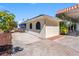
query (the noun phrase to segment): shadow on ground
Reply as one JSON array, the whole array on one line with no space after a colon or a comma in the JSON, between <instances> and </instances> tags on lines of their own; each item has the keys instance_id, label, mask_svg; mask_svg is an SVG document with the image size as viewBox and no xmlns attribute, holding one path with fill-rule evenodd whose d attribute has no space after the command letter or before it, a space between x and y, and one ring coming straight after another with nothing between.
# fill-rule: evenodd
<instances>
[{"instance_id":1,"label":"shadow on ground","mask_svg":"<svg viewBox=\"0 0 79 59\"><path fill-rule=\"evenodd\" d=\"M69 36L71 36L78 37L79 35L79 31L74 31L76 32L71 32L67 35Z\"/></svg>"},{"instance_id":2,"label":"shadow on ground","mask_svg":"<svg viewBox=\"0 0 79 59\"><path fill-rule=\"evenodd\" d=\"M19 47L13 47L12 50L12 54L14 54L18 52L23 51L23 48Z\"/></svg>"},{"instance_id":3,"label":"shadow on ground","mask_svg":"<svg viewBox=\"0 0 79 59\"><path fill-rule=\"evenodd\" d=\"M13 46L9 47L9 49L3 48L5 47L0 47L0 56L11 56L9 55L14 54L18 52L23 51L23 48L16 46L18 47L11 47Z\"/></svg>"}]
</instances>

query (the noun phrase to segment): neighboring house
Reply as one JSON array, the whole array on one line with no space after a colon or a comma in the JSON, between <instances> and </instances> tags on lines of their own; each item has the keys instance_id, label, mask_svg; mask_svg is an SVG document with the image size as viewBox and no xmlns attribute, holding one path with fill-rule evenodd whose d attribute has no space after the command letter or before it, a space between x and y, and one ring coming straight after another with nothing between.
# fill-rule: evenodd
<instances>
[{"instance_id":1,"label":"neighboring house","mask_svg":"<svg viewBox=\"0 0 79 59\"><path fill-rule=\"evenodd\" d=\"M20 29L25 30L26 30L26 23L22 22L24 23L19 24Z\"/></svg>"},{"instance_id":2,"label":"neighboring house","mask_svg":"<svg viewBox=\"0 0 79 59\"><path fill-rule=\"evenodd\" d=\"M75 25L76 23L75 27L74 25L69 26L70 29L68 30L72 31L70 30L79 32L79 4L72 6L68 8L62 9L64 10L59 10L56 15L58 17L59 17L63 14L65 14L64 20L63 18L61 18L64 22L66 20L71 22L72 21Z\"/></svg>"},{"instance_id":3,"label":"neighboring house","mask_svg":"<svg viewBox=\"0 0 79 59\"><path fill-rule=\"evenodd\" d=\"M25 22L23 23L26 23L26 29L27 31L31 31L39 33L42 38L47 38L59 35L59 22L62 21L58 18L54 18L50 16L46 15L40 15L38 16L37 16L28 20Z\"/></svg>"}]
</instances>

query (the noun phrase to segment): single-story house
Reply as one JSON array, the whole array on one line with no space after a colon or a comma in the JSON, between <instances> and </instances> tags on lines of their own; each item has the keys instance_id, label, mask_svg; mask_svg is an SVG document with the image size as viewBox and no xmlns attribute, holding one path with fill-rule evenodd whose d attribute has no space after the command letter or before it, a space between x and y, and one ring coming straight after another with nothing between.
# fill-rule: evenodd
<instances>
[{"instance_id":1,"label":"single-story house","mask_svg":"<svg viewBox=\"0 0 79 59\"><path fill-rule=\"evenodd\" d=\"M62 10L57 11L56 16L57 17L53 17L46 15L42 14L44 15L40 15L30 19L23 23L24 24L26 24L26 30L28 31L32 31L38 33L39 33L42 38L48 38L59 35L61 33L62 33L63 30L60 30L61 28L61 26L59 26L63 23L67 23L66 24L67 29L65 28L64 32L68 31L66 32L69 34L72 32L77 32L75 31L79 32L79 4L76 5L68 8L66 8ZM62 28L63 29L63 26Z\"/></svg>"},{"instance_id":2,"label":"single-story house","mask_svg":"<svg viewBox=\"0 0 79 59\"><path fill-rule=\"evenodd\" d=\"M59 35L59 22L62 21L58 18L56 18L46 15L42 14L44 15L40 15L30 19L23 23L26 24L26 30L28 31L32 31L38 33L39 33L42 38L47 38Z\"/></svg>"}]
</instances>

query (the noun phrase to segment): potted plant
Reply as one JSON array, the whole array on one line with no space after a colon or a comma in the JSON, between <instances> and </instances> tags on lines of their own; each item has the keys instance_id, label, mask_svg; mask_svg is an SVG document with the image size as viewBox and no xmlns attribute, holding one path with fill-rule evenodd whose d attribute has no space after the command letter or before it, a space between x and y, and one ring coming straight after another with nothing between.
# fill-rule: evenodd
<instances>
[{"instance_id":1,"label":"potted plant","mask_svg":"<svg viewBox=\"0 0 79 59\"><path fill-rule=\"evenodd\" d=\"M11 45L12 40L11 42L12 37L11 34L11 30L15 28L17 25L15 21L14 22L15 15L9 12L9 11L3 10L5 11L0 11L0 30L1 28L4 33L1 33L0 36L0 53L2 51L9 50L7 49L11 48L12 44Z\"/></svg>"}]
</instances>

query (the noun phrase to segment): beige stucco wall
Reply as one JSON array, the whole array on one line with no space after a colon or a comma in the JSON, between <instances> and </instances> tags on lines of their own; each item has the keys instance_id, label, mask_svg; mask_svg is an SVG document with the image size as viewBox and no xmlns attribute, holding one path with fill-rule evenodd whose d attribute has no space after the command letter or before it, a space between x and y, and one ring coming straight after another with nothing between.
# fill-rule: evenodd
<instances>
[{"instance_id":1,"label":"beige stucco wall","mask_svg":"<svg viewBox=\"0 0 79 59\"><path fill-rule=\"evenodd\" d=\"M44 25L40 33L40 35L42 38L46 38L46 26Z\"/></svg>"},{"instance_id":2,"label":"beige stucco wall","mask_svg":"<svg viewBox=\"0 0 79 59\"><path fill-rule=\"evenodd\" d=\"M46 20L46 38L48 38L59 35L59 22L55 20L57 19L48 18L50 20ZM53 21L52 22L52 20L53 20Z\"/></svg>"},{"instance_id":3,"label":"beige stucco wall","mask_svg":"<svg viewBox=\"0 0 79 59\"><path fill-rule=\"evenodd\" d=\"M40 32L42 29L44 25L44 21L43 17L39 17L41 18L31 19L35 21L30 21L25 24L27 24L26 29L26 30L31 31ZM41 30L36 30L36 23L39 22L41 23ZM30 29L30 23L32 23L32 29Z\"/></svg>"},{"instance_id":4,"label":"beige stucco wall","mask_svg":"<svg viewBox=\"0 0 79 59\"><path fill-rule=\"evenodd\" d=\"M46 26L46 38L47 38L59 35L59 26Z\"/></svg>"},{"instance_id":5,"label":"beige stucco wall","mask_svg":"<svg viewBox=\"0 0 79 59\"><path fill-rule=\"evenodd\" d=\"M50 17L46 16L43 17L43 16L39 17L38 17L27 22L26 23L26 29L27 31L31 31L39 33L39 36L43 38L48 38L54 36L59 35L59 22L58 21L54 21L56 20ZM39 22L41 23L41 30L37 30L36 27L36 23ZM30 29L30 23L32 23L32 29ZM53 20L53 21L52 22L52 20Z\"/></svg>"}]
</instances>

